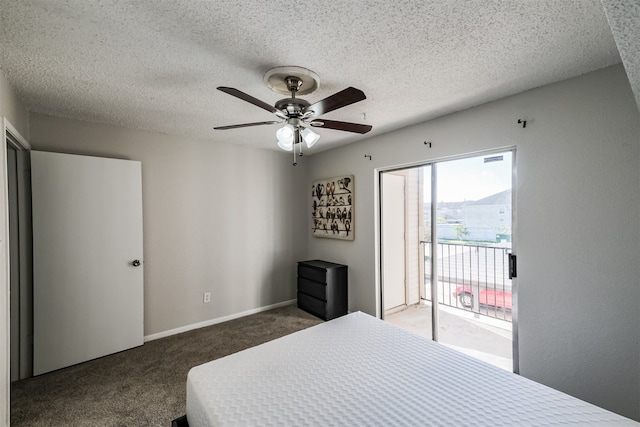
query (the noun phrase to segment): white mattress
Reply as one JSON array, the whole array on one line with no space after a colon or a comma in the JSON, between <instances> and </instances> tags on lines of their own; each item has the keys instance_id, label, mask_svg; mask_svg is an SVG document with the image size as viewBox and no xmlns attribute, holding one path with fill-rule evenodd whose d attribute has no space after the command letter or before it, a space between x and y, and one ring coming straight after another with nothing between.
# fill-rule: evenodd
<instances>
[{"instance_id":1,"label":"white mattress","mask_svg":"<svg viewBox=\"0 0 640 427\"><path fill-rule=\"evenodd\" d=\"M633 421L522 377L484 363L360 312L356 312L264 344L193 368L187 376L187 418L191 427L216 426L427 426L510 426L595 425L606 426L639 425Z\"/></svg>"}]
</instances>

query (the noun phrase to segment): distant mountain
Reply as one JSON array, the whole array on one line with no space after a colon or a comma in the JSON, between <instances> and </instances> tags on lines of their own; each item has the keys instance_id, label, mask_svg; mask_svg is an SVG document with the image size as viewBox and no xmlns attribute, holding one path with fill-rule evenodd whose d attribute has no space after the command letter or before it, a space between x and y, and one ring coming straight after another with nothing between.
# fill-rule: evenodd
<instances>
[{"instance_id":1,"label":"distant mountain","mask_svg":"<svg viewBox=\"0 0 640 427\"><path fill-rule=\"evenodd\" d=\"M512 191L513 190L509 189L502 192L491 195L479 200L467 203L467 205L481 205L485 206L500 205L511 205L512 199Z\"/></svg>"},{"instance_id":2,"label":"distant mountain","mask_svg":"<svg viewBox=\"0 0 640 427\"><path fill-rule=\"evenodd\" d=\"M491 206L492 205L511 205L512 195L512 190L510 189L497 193L475 201L442 202L438 202L438 209L446 209L455 210L463 208L464 206L475 205ZM426 210L430 209L431 203L426 201L424 204Z\"/></svg>"}]
</instances>

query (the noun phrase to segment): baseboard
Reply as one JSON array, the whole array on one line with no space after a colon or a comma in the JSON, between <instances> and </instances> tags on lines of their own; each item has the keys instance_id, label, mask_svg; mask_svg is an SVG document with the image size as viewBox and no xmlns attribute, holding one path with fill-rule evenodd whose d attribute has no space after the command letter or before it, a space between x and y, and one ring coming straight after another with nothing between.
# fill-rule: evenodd
<instances>
[{"instance_id":1,"label":"baseboard","mask_svg":"<svg viewBox=\"0 0 640 427\"><path fill-rule=\"evenodd\" d=\"M298 303L296 299L290 300L241 312L230 315L201 322L181 327L150 335L144 336L144 342L150 341L171 336L177 334L204 327L213 325L257 313L277 308L295 304Z\"/></svg>"}]
</instances>

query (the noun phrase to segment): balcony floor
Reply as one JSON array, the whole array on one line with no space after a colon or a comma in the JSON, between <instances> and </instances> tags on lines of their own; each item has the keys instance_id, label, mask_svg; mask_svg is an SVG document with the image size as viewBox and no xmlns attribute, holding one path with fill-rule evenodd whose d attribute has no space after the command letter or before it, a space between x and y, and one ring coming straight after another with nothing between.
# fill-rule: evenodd
<instances>
[{"instance_id":1,"label":"balcony floor","mask_svg":"<svg viewBox=\"0 0 640 427\"><path fill-rule=\"evenodd\" d=\"M449 347L509 371L512 371L512 338L511 323L506 321L498 320L466 311L440 305L439 318L439 342ZM431 338L431 302L407 306L397 310L390 310L384 315L385 320L415 334Z\"/></svg>"}]
</instances>

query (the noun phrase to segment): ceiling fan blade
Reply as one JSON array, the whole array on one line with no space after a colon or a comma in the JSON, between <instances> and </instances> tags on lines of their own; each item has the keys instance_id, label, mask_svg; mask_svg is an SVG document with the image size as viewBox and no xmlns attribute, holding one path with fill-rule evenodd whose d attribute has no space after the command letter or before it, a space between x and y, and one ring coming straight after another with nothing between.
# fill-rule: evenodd
<instances>
[{"instance_id":1,"label":"ceiling fan blade","mask_svg":"<svg viewBox=\"0 0 640 427\"><path fill-rule=\"evenodd\" d=\"M351 87L349 87L328 97L309 106L306 110L314 112L313 116L319 116L326 113L366 99L364 92L358 89Z\"/></svg>"},{"instance_id":2,"label":"ceiling fan blade","mask_svg":"<svg viewBox=\"0 0 640 427\"><path fill-rule=\"evenodd\" d=\"M338 130L364 134L372 130L372 126L368 125L346 122L330 120L319 119L315 119L309 123L311 126Z\"/></svg>"},{"instance_id":3,"label":"ceiling fan blade","mask_svg":"<svg viewBox=\"0 0 640 427\"><path fill-rule=\"evenodd\" d=\"M255 126L264 125L268 125L281 123L283 122L277 121L265 121L263 122L257 122L241 124L224 126L214 127L214 130L221 130L234 129L238 128Z\"/></svg>"},{"instance_id":4,"label":"ceiling fan blade","mask_svg":"<svg viewBox=\"0 0 640 427\"><path fill-rule=\"evenodd\" d=\"M280 111L275 108L275 107L268 104L241 91L234 88L226 87L217 87L217 89L228 94L250 103L259 107L275 114Z\"/></svg>"}]
</instances>

